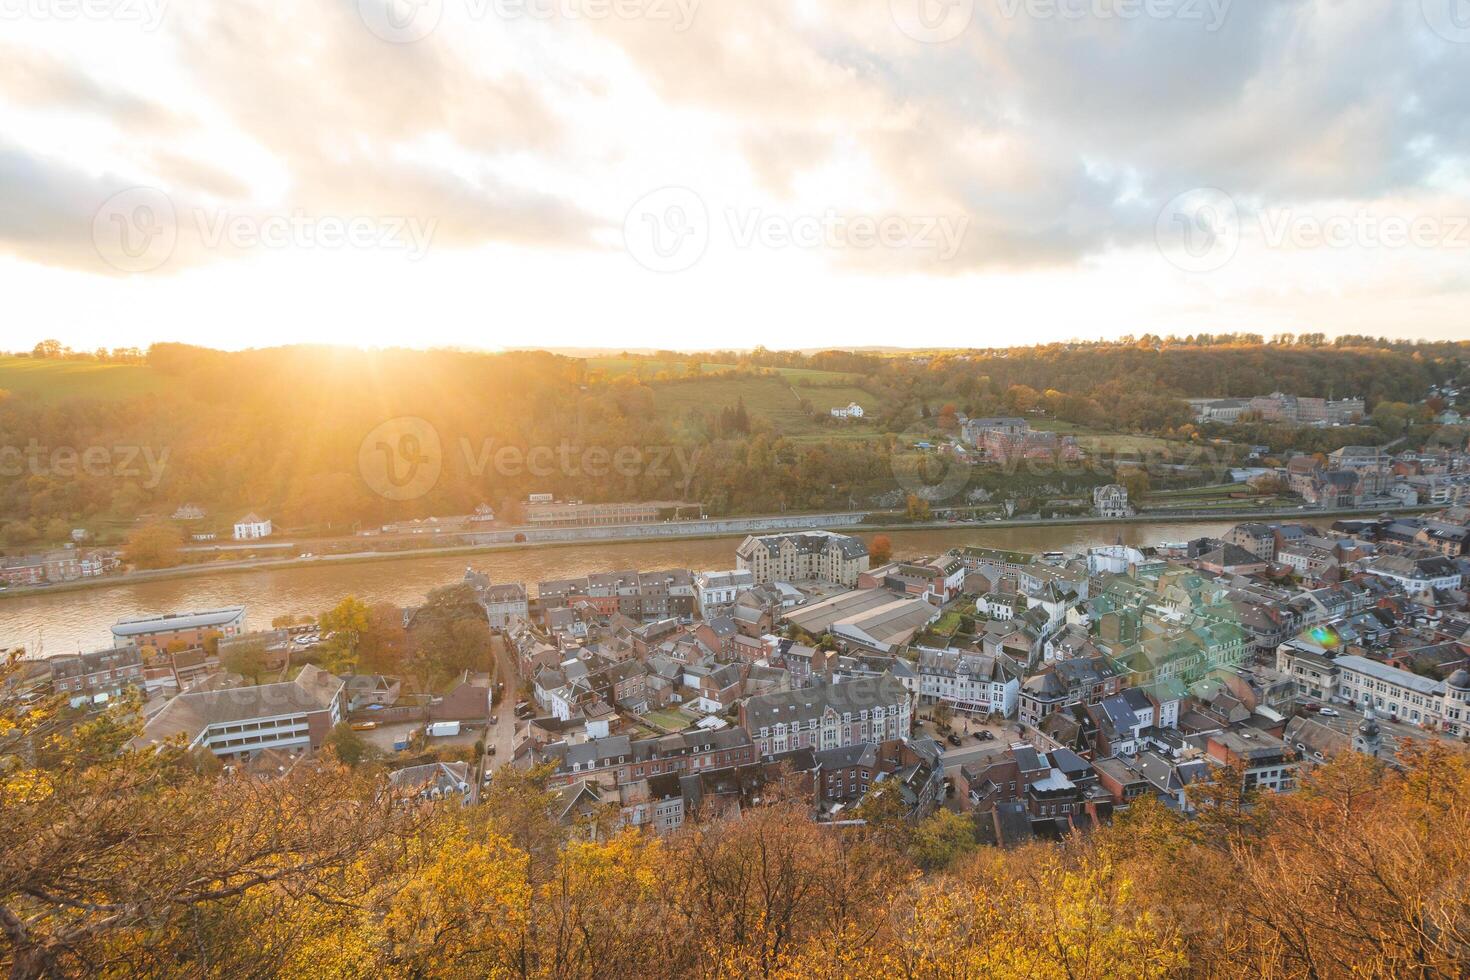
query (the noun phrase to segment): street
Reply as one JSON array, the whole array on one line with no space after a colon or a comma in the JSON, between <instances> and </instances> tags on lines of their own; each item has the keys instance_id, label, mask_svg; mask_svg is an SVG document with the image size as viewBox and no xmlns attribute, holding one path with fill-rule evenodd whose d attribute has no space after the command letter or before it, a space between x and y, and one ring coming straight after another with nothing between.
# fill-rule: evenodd
<instances>
[{"instance_id":1,"label":"street","mask_svg":"<svg viewBox=\"0 0 1470 980\"><path fill-rule=\"evenodd\" d=\"M496 753L487 760L487 768L491 770L510 761L514 748L516 727L519 723L514 714L520 680L514 662L503 634L495 630L492 634L492 651L495 667L492 683L504 683L502 699L492 710L498 722L487 730L485 738L487 751L493 746Z\"/></svg>"}]
</instances>

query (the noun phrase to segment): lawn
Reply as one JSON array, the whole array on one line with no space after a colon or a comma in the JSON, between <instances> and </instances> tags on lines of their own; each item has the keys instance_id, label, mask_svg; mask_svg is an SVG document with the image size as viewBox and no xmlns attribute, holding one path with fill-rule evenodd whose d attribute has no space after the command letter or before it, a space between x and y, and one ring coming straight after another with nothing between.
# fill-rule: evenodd
<instances>
[{"instance_id":1,"label":"lawn","mask_svg":"<svg viewBox=\"0 0 1470 980\"><path fill-rule=\"evenodd\" d=\"M671 731L680 731L692 724L691 719L677 710L669 708L647 713L642 717L653 723Z\"/></svg>"},{"instance_id":2,"label":"lawn","mask_svg":"<svg viewBox=\"0 0 1470 980\"><path fill-rule=\"evenodd\" d=\"M1238 492L1251 493L1251 489L1246 483L1232 483L1213 486L1154 491L1150 494L1150 498L1222 498Z\"/></svg>"},{"instance_id":3,"label":"lawn","mask_svg":"<svg viewBox=\"0 0 1470 980\"><path fill-rule=\"evenodd\" d=\"M1029 419L1031 428L1040 431L1054 432L1073 436L1084 451L1094 455L1136 454L1165 452L1184 444L1155 437L1113 432L1105 430L1087 428L1057 419Z\"/></svg>"},{"instance_id":4,"label":"lawn","mask_svg":"<svg viewBox=\"0 0 1470 980\"><path fill-rule=\"evenodd\" d=\"M877 408L877 400L863 388L855 386L830 387L802 386L798 385L793 388L799 397L807 399L818 412L826 413L832 408L845 408L849 403L856 402L864 408L865 412L874 413Z\"/></svg>"},{"instance_id":5,"label":"lawn","mask_svg":"<svg viewBox=\"0 0 1470 980\"><path fill-rule=\"evenodd\" d=\"M6 390L17 396L47 401L59 401L77 397L111 400L127 398L144 393L156 384L156 376L152 368L144 365L102 363L80 360L37 359L0 355L0 390Z\"/></svg>"}]
</instances>

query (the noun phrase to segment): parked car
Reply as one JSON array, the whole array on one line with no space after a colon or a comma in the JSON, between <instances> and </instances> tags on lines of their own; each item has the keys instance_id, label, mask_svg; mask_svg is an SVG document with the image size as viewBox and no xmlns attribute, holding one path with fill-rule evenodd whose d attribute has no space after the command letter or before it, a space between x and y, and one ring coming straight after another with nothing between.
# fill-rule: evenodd
<instances>
[{"instance_id":1,"label":"parked car","mask_svg":"<svg viewBox=\"0 0 1470 980\"><path fill-rule=\"evenodd\" d=\"M975 732L973 737L978 741L984 741L987 735L989 733L983 730Z\"/></svg>"},{"instance_id":2,"label":"parked car","mask_svg":"<svg viewBox=\"0 0 1470 980\"><path fill-rule=\"evenodd\" d=\"M1301 709L1306 712L1315 713L1322 711L1322 705L1312 702L1307 702L1300 705Z\"/></svg>"},{"instance_id":3,"label":"parked car","mask_svg":"<svg viewBox=\"0 0 1470 980\"><path fill-rule=\"evenodd\" d=\"M988 730L985 730L979 733L979 737L983 740L986 741L994 740L994 733Z\"/></svg>"},{"instance_id":4,"label":"parked car","mask_svg":"<svg viewBox=\"0 0 1470 980\"><path fill-rule=\"evenodd\" d=\"M947 741L953 746L958 746L962 745L962 741L958 735L952 733L947 736Z\"/></svg>"}]
</instances>

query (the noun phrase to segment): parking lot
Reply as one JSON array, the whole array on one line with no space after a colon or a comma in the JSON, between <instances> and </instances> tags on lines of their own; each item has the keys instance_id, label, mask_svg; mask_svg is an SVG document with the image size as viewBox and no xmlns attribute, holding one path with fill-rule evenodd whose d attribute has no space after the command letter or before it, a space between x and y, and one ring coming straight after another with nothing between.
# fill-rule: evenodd
<instances>
[{"instance_id":1,"label":"parking lot","mask_svg":"<svg viewBox=\"0 0 1470 980\"><path fill-rule=\"evenodd\" d=\"M377 728L358 732L366 742L390 754L394 752L394 743L406 737L414 730L422 731L425 726L423 722L395 722L380 725ZM447 746L472 746L484 734L483 730L471 730L462 726L459 735L443 737L432 737L427 740L426 746L431 749Z\"/></svg>"}]
</instances>

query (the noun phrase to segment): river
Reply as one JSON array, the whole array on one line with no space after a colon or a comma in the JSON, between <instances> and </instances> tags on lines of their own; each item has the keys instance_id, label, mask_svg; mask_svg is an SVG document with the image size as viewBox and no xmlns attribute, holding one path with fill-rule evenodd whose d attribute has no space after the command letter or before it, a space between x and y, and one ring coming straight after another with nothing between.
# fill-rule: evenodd
<instances>
[{"instance_id":1,"label":"river","mask_svg":"<svg viewBox=\"0 0 1470 980\"><path fill-rule=\"evenodd\" d=\"M458 581L467 565L488 573L493 581L535 582L619 569L653 570L666 568L721 569L733 567L739 537L534 548L453 556L420 556L391 561L314 565L126 583L59 593L0 598L0 650L23 646L32 653L54 654L100 649L111 645L110 627L120 619L244 604L249 628L268 628L274 616L320 612L350 593L370 603L414 604L433 588ZM888 532L897 558L937 554L952 547L971 545L1028 551L1075 551L1116 540L1141 546L1223 533L1233 522L1139 523L995 528L967 527Z\"/></svg>"}]
</instances>

